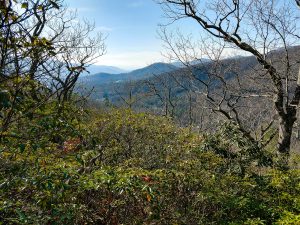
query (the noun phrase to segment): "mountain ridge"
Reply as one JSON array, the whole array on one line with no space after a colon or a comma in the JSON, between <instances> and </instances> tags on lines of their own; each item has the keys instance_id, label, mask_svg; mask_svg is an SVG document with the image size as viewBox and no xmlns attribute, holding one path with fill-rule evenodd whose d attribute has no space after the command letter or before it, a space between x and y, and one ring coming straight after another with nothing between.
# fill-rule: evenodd
<instances>
[{"instance_id":1,"label":"mountain ridge","mask_svg":"<svg viewBox=\"0 0 300 225\"><path fill-rule=\"evenodd\" d=\"M174 66L175 65L160 62L149 65L143 68L137 69L130 72L114 74L108 73L104 73L102 72L87 76L81 77L80 81L85 83L89 86L91 86L108 83L116 83L124 81L145 79L152 76L157 75L168 72L178 69L178 67Z\"/></svg>"},{"instance_id":2,"label":"mountain ridge","mask_svg":"<svg viewBox=\"0 0 300 225\"><path fill-rule=\"evenodd\" d=\"M115 66L101 65L90 65L87 69L88 72L85 74L84 75L94 74L98 73L102 73L117 74L130 72L130 70L126 70Z\"/></svg>"}]
</instances>

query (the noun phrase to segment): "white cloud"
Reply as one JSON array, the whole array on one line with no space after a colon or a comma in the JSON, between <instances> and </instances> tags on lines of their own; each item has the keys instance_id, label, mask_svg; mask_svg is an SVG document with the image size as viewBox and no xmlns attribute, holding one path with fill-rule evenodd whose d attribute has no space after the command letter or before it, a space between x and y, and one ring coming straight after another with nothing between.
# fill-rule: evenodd
<instances>
[{"instance_id":1,"label":"white cloud","mask_svg":"<svg viewBox=\"0 0 300 225\"><path fill-rule=\"evenodd\" d=\"M160 62L163 61L163 56L158 52L145 51L142 51L138 52L130 52L114 54L110 54L108 53L100 58L96 64L103 65L115 66L124 69L130 70L144 67L156 62Z\"/></svg>"}]
</instances>

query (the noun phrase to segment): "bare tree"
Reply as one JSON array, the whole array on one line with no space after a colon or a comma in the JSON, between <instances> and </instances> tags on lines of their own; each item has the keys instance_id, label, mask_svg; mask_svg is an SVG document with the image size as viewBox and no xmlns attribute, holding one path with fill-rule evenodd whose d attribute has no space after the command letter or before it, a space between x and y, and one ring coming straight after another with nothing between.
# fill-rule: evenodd
<instances>
[{"instance_id":1,"label":"bare tree","mask_svg":"<svg viewBox=\"0 0 300 225\"><path fill-rule=\"evenodd\" d=\"M12 0L0 1L0 8L1 12L0 17L0 67L0 84L2 100L1 105L1 131L5 132L11 123L23 117L33 113L38 108L53 100L57 97L60 102L69 100L76 82L79 76L95 59L104 54L105 50L104 42L104 38L102 34L96 34L92 38L93 25L87 22L79 23L75 21L76 15L65 7L62 0L51 1L45 0L28 0L21 3Z\"/></svg>"},{"instance_id":2,"label":"bare tree","mask_svg":"<svg viewBox=\"0 0 300 225\"><path fill-rule=\"evenodd\" d=\"M156 97L161 104L163 109L163 115L169 117L174 118L175 114L176 103L175 94L174 92L176 91L177 85L172 82L172 72L168 73L166 73L162 75L159 75L153 74L153 78L152 76L151 79L146 80L145 83L149 90L147 91L154 97Z\"/></svg>"},{"instance_id":3,"label":"bare tree","mask_svg":"<svg viewBox=\"0 0 300 225\"><path fill-rule=\"evenodd\" d=\"M114 91L117 95L118 97L121 101L123 105L130 109L133 109L136 104L137 104L143 99L147 98L149 95L149 93L142 90L143 86L140 81L127 80L129 81L119 83L119 84L114 85Z\"/></svg>"},{"instance_id":4,"label":"bare tree","mask_svg":"<svg viewBox=\"0 0 300 225\"><path fill-rule=\"evenodd\" d=\"M88 66L92 64L94 61L105 53L105 47L104 43L105 37L100 32L92 36L94 29L94 24L89 23L88 21L78 22L67 22L64 14L68 11L64 11L61 18L57 19L48 25L53 31L64 34L57 37L54 43L56 49L61 49L62 51L55 55L55 58L50 60L42 66L47 72L52 82L51 85L53 90L57 92L57 97L60 103L61 102L69 100L72 95L75 84L82 73L88 70ZM73 15L69 13L69 17L68 21L74 21L76 17L76 14Z\"/></svg>"},{"instance_id":5,"label":"bare tree","mask_svg":"<svg viewBox=\"0 0 300 225\"><path fill-rule=\"evenodd\" d=\"M186 0L164 0L159 1L166 14L171 19L171 23L183 18L188 18L193 20L198 24L202 31L215 41L214 46L218 45L237 50L255 57L256 61L260 66L256 66L257 73L252 76L253 88L256 89L256 84L263 81L264 85L250 95L247 96L224 93L219 97L226 98L226 104L232 110L230 115L223 114L230 119L234 116L236 121L239 121L239 114L235 107L241 98L248 97L267 97L272 96L274 109L276 112L278 120L278 150L285 159L287 159L290 151L292 133L294 124L297 119L297 112L300 99L300 77L296 71L297 65L297 60L291 56L291 47L299 44L299 17L297 13L295 5L291 1L259 0L220 0L208 1ZM276 59L272 53L280 47L282 52L280 58ZM225 78L227 73L218 70L214 75L224 73L219 79L220 83ZM180 56L175 45L169 45L169 47L180 59ZM266 109L264 107L260 107L261 112ZM238 90L242 95L242 91L239 86ZM212 103L216 100L210 99ZM202 85L207 86L207 82Z\"/></svg>"}]
</instances>

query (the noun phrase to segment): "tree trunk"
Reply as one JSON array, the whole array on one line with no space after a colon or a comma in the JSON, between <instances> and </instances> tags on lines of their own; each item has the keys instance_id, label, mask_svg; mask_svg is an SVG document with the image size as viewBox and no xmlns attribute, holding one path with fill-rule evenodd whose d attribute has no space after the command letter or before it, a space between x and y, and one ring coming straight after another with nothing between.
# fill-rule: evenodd
<instances>
[{"instance_id":1,"label":"tree trunk","mask_svg":"<svg viewBox=\"0 0 300 225\"><path fill-rule=\"evenodd\" d=\"M296 111L297 113L296 107L290 106L285 115L279 119L279 129L278 144L277 148L280 155L280 167L284 168L288 168L288 163L291 147L291 141L293 129L294 124L297 119L296 116Z\"/></svg>"},{"instance_id":2,"label":"tree trunk","mask_svg":"<svg viewBox=\"0 0 300 225\"><path fill-rule=\"evenodd\" d=\"M282 154L289 154L291 142L292 133L292 129L294 122L295 121L290 119L292 118L288 118L284 119L280 119L279 129L278 146L278 151Z\"/></svg>"},{"instance_id":3,"label":"tree trunk","mask_svg":"<svg viewBox=\"0 0 300 225\"><path fill-rule=\"evenodd\" d=\"M281 111L278 111L280 116L279 132L278 147L278 151L281 153L285 154L289 154L291 142L292 133L294 124L296 122L297 118L297 108L299 104L300 100L300 67L299 69L297 82L297 86L295 90L294 96L290 104L287 106L286 113L282 112L282 108Z\"/></svg>"}]
</instances>

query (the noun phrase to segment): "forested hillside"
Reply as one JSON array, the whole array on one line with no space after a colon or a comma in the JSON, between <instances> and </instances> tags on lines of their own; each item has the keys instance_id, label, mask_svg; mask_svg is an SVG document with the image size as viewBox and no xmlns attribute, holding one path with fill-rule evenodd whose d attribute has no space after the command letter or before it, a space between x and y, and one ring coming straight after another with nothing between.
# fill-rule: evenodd
<instances>
[{"instance_id":1,"label":"forested hillside","mask_svg":"<svg viewBox=\"0 0 300 225\"><path fill-rule=\"evenodd\" d=\"M68 9L64 0L5 0L0 2L0 166L0 224L188 224L300 224L300 160L298 134L300 90L299 58L298 9L294 1L284 4L272 4L268 1L219 1L202 3L191 0L162 0L157 2L173 22L184 17L196 20L202 31L213 36L213 41L200 42L205 44L206 58L197 56L198 48L193 48L191 39L169 35L166 30L162 29L161 37L166 44L171 59L179 59L180 69L171 64L158 63L144 69L118 75L107 83L101 75L90 76L90 85L84 86L85 92L77 85L85 78L90 65L107 53L106 36L86 20L79 20L75 12ZM224 45L229 45L247 52L251 56L221 57ZM245 34L239 29L244 26L252 27L254 33ZM202 9L214 11L204 16ZM101 92L101 98L95 98L97 91ZM216 14L217 20L208 18ZM118 81L133 77L131 81Z\"/></svg>"},{"instance_id":2,"label":"forested hillside","mask_svg":"<svg viewBox=\"0 0 300 225\"><path fill-rule=\"evenodd\" d=\"M209 91L214 99L218 99L217 95L222 95L222 92L228 91L230 95L236 95L232 101L238 100L237 104L238 112L245 126L249 131L254 133L259 131L261 126L265 126L274 120L273 118L272 95L266 94L266 90L270 88L269 80L265 78L259 80L259 83L253 81L259 73L259 65L254 56L244 57L239 56L214 62L205 60L194 63L187 68L176 68L166 72L151 72L146 79L137 75L132 79L123 79L118 82L102 83L94 80L103 75L100 74L92 76L90 80L85 79L85 81L78 84L81 88L85 87L85 90L90 90L94 87L89 98L102 107L126 107L137 111L150 112L154 114L171 117L175 123L185 127L189 126L195 129L199 132L215 132L219 124L228 121L226 117L216 110L214 106L208 104L206 97L204 96L208 91L204 82L212 81L209 85ZM298 74L298 67L297 63L299 55L299 46L292 46L288 50L292 73ZM281 49L277 49L269 53L270 58L278 69L284 67L282 60L286 52ZM299 152L299 127L297 124L294 131L292 145L294 150ZM224 71L224 81L212 78L213 71L217 69ZM227 106L226 111L230 113L231 109ZM274 146L274 140L269 143ZM192 70L193 78L189 75Z\"/></svg>"}]
</instances>

